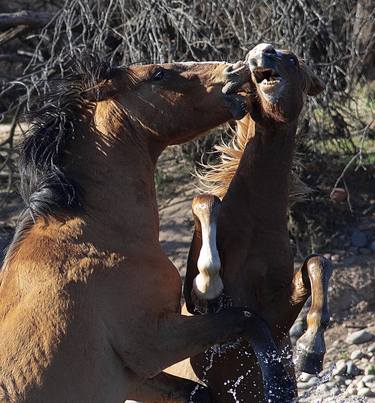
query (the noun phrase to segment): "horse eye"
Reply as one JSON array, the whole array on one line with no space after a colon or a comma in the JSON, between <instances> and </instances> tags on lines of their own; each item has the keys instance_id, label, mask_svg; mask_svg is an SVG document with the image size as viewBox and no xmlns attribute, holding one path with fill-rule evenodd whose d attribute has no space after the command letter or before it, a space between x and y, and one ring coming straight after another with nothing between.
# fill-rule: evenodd
<instances>
[{"instance_id":1,"label":"horse eye","mask_svg":"<svg viewBox=\"0 0 375 403\"><path fill-rule=\"evenodd\" d=\"M159 81L163 79L164 77L164 72L163 70L159 70L155 72L152 76L152 80L157 81Z\"/></svg>"}]
</instances>

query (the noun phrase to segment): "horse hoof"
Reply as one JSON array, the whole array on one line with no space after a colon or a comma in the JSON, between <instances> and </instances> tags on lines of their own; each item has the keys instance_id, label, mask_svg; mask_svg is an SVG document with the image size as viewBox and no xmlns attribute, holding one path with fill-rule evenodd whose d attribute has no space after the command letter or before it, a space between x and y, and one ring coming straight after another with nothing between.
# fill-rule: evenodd
<instances>
[{"instance_id":1,"label":"horse hoof","mask_svg":"<svg viewBox=\"0 0 375 403\"><path fill-rule=\"evenodd\" d=\"M317 374L321 372L323 368L324 353L319 353L311 352L304 350L300 349L298 352L296 362L295 364L298 371L305 372L311 374Z\"/></svg>"}]
</instances>

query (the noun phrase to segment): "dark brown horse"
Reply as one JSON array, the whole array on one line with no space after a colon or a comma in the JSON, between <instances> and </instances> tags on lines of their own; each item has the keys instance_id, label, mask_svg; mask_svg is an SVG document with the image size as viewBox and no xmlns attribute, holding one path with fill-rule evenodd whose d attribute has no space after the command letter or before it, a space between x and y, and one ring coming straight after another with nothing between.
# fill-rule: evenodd
<instances>
[{"instance_id":1,"label":"dark brown horse","mask_svg":"<svg viewBox=\"0 0 375 403\"><path fill-rule=\"evenodd\" d=\"M252 338L252 328L262 328L263 321L240 308L200 317L185 317L180 314L181 281L177 271L161 249L159 242L159 224L154 182L155 163L165 146L190 140L202 133L233 118L242 118L245 112L243 98L229 92L243 83L236 71L227 72L229 65L224 63L183 63L116 68L90 60L86 63L78 63L76 68L57 83L34 115L30 132L21 147L21 186L27 207L6 257L0 278L0 400L10 402L122 402L128 398L157 402L209 401L207 390L201 389L191 397L196 384L188 380L166 375L161 370L177 361L200 353L213 344L242 334Z\"/></svg>"},{"instance_id":2,"label":"dark brown horse","mask_svg":"<svg viewBox=\"0 0 375 403\"><path fill-rule=\"evenodd\" d=\"M248 55L246 60L251 76L249 113L239 124L232 144L221 146L222 164L213 167L204 178L213 195L202 195L194 200L193 209L196 225L189 256L184 293L190 313L197 313L196 309L214 309L218 302L236 306L247 306L265 319L279 348L283 350L284 362L290 373L294 373L288 341L288 332L308 296L312 293L312 304L308 317L308 328L306 333L299 341L299 365L305 372L319 372L324 354L323 331L329 320L327 308L327 291L331 268L327 261L321 256L309 256L299 271L294 275L293 258L289 242L287 223L288 204L305 190L299 181L291 176L294 153L297 123L306 95L315 96L323 90L324 85L308 67L291 52L279 50L268 44L262 44L255 47ZM238 402L263 402L264 394L259 365L263 369L257 351L253 352L242 342L235 347L213 357L202 354L191 359L194 376L203 381L211 388L216 402L233 402L234 395ZM279 393L270 400L284 403L286 397Z\"/></svg>"}]
</instances>

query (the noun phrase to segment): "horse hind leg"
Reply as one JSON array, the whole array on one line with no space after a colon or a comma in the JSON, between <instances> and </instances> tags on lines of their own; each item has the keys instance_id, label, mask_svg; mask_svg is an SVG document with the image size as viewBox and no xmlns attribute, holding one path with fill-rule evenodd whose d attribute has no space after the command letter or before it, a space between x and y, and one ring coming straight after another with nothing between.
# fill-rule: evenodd
<instances>
[{"instance_id":1,"label":"horse hind leg","mask_svg":"<svg viewBox=\"0 0 375 403\"><path fill-rule=\"evenodd\" d=\"M307 258L304 263L299 272L296 273L296 277L301 279L311 290L311 305L307 317L307 329L303 335L297 340L296 347L296 366L299 371L315 374L321 372L323 365L323 361L326 350L324 338L324 333L329 323L330 317L328 306L328 286L332 271L331 263L323 257L318 255L314 255Z\"/></svg>"}]
</instances>

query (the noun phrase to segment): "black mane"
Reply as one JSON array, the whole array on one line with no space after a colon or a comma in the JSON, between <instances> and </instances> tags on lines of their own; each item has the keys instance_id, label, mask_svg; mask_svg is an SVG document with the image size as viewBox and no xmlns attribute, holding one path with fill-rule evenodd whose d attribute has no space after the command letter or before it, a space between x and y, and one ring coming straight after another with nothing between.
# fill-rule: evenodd
<instances>
[{"instance_id":1,"label":"black mane","mask_svg":"<svg viewBox=\"0 0 375 403\"><path fill-rule=\"evenodd\" d=\"M66 176L62 162L66 144L70 140L77 136L77 124L83 119L84 111L88 106L89 101L98 97L97 87L101 81L111 78L113 70L108 63L101 61L93 55L85 55L78 60L69 63L62 77L53 79L49 82L49 90L45 96L37 98L28 116L31 125L26 138L19 147L20 190L21 195L33 220L39 216L45 216L52 213L58 209L73 208L80 206L81 202L78 189L73 179Z\"/></svg>"}]
</instances>

